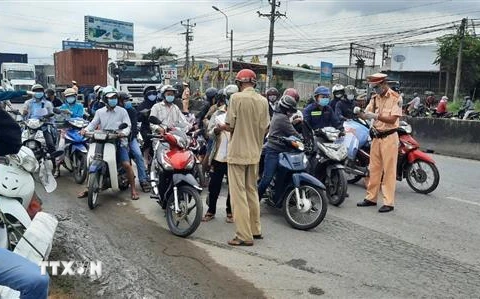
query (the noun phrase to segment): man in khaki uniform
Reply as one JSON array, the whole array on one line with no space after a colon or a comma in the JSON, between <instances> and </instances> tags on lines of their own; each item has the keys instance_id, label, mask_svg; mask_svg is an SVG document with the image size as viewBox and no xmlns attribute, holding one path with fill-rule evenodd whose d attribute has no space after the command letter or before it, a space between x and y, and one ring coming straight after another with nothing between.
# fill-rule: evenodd
<instances>
[{"instance_id":1,"label":"man in khaki uniform","mask_svg":"<svg viewBox=\"0 0 480 299\"><path fill-rule=\"evenodd\" d=\"M234 246L253 246L253 239L262 239L260 219L260 211L257 186L258 168L264 137L269 124L269 116L268 101L254 90L256 83L256 75L252 70L244 69L238 72L235 81L239 88L240 92L233 94L230 99L225 124L221 127L231 132L231 140L229 144L227 158L228 166L229 188L236 230L236 237L227 243Z\"/></svg>"},{"instance_id":2,"label":"man in khaki uniform","mask_svg":"<svg viewBox=\"0 0 480 299\"><path fill-rule=\"evenodd\" d=\"M400 101L401 97L386 84L387 75L379 73L367 77L370 87L377 93L372 98L366 109L366 113L360 112L359 116L364 119L373 119L373 125L371 130L372 140L370 155L370 163L369 168L370 176L367 188L367 194L365 199L356 205L360 207L373 206L377 206L377 197L381 186L384 199L384 204L378 211L382 213L393 211L396 182L396 174L399 138L396 130L399 125L399 119L402 115L402 109L400 105ZM359 112L357 108L355 112Z\"/></svg>"}]
</instances>

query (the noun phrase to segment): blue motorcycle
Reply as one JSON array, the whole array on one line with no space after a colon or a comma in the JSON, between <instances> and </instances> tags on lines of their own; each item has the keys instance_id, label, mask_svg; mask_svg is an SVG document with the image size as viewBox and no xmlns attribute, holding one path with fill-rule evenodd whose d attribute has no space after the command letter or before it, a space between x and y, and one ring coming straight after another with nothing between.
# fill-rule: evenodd
<instances>
[{"instance_id":1,"label":"blue motorcycle","mask_svg":"<svg viewBox=\"0 0 480 299\"><path fill-rule=\"evenodd\" d=\"M69 118L66 122L64 158L62 164L68 171L73 172L75 181L76 183L81 184L85 181L88 173L88 164L87 160L88 146L88 139L80 134L80 131L88 125L88 122L82 118Z\"/></svg>"},{"instance_id":2,"label":"blue motorcycle","mask_svg":"<svg viewBox=\"0 0 480 299\"><path fill-rule=\"evenodd\" d=\"M304 144L297 138L292 136L290 137L273 137L290 147L291 151L280 153L279 157L278 166L275 176L270 185L267 189L264 196L268 204L276 208L282 209L286 220L293 228L303 230L308 230L316 227L322 222L326 214L328 206L328 201L325 192L325 186L317 179L306 172L306 157L304 153Z\"/></svg>"}]
</instances>

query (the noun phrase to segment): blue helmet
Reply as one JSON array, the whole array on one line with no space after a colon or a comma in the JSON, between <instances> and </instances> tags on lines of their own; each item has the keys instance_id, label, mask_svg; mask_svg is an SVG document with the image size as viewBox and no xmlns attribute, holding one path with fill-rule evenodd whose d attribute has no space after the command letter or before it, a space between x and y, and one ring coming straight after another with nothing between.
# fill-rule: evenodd
<instances>
[{"instance_id":1,"label":"blue helmet","mask_svg":"<svg viewBox=\"0 0 480 299\"><path fill-rule=\"evenodd\" d=\"M314 94L314 96L321 95L327 96L327 98L330 94L330 92L329 88L328 88L324 86L319 86L315 89Z\"/></svg>"}]
</instances>

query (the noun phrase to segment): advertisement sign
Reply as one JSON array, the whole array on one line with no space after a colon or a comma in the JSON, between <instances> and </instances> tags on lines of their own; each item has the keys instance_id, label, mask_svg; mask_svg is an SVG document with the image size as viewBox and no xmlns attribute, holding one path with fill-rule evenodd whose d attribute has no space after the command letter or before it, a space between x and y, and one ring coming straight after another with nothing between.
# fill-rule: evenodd
<instances>
[{"instance_id":1,"label":"advertisement sign","mask_svg":"<svg viewBox=\"0 0 480 299\"><path fill-rule=\"evenodd\" d=\"M223 71L225 72L229 71L229 66L230 62L228 61L219 61L218 65L219 71Z\"/></svg>"},{"instance_id":2,"label":"advertisement sign","mask_svg":"<svg viewBox=\"0 0 480 299\"><path fill-rule=\"evenodd\" d=\"M62 41L62 50L65 50L73 48L86 49L91 49L93 48L93 44L89 42L71 41Z\"/></svg>"},{"instance_id":3,"label":"advertisement sign","mask_svg":"<svg viewBox=\"0 0 480 299\"><path fill-rule=\"evenodd\" d=\"M175 67L166 67L162 68L162 79L171 79L176 80L177 78L177 68Z\"/></svg>"},{"instance_id":4,"label":"advertisement sign","mask_svg":"<svg viewBox=\"0 0 480 299\"><path fill-rule=\"evenodd\" d=\"M375 48L374 48L353 43L351 43L350 46L350 52L349 65L353 65L357 64L357 61L361 61L362 67L365 65L371 65L373 68L375 65L375 56L376 52Z\"/></svg>"},{"instance_id":5,"label":"advertisement sign","mask_svg":"<svg viewBox=\"0 0 480 299\"><path fill-rule=\"evenodd\" d=\"M396 46L392 48L391 71L422 71L435 72L440 70L440 66L433 63L437 56L437 46L432 45L430 46L410 46L402 47Z\"/></svg>"},{"instance_id":6,"label":"advertisement sign","mask_svg":"<svg viewBox=\"0 0 480 299\"><path fill-rule=\"evenodd\" d=\"M96 48L104 48L124 50L134 50L133 31L133 23L126 22L90 16L85 16L85 41L93 43Z\"/></svg>"},{"instance_id":7,"label":"advertisement sign","mask_svg":"<svg viewBox=\"0 0 480 299\"><path fill-rule=\"evenodd\" d=\"M332 63L321 61L320 66L320 74L321 80L330 80L332 79L333 65Z\"/></svg>"}]
</instances>

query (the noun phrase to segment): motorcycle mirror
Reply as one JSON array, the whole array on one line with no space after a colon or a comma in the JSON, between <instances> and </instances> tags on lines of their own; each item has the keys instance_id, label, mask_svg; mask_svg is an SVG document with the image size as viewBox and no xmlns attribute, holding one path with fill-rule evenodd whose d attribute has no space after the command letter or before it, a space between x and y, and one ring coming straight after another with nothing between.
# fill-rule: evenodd
<instances>
[{"instance_id":1,"label":"motorcycle mirror","mask_svg":"<svg viewBox=\"0 0 480 299\"><path fill-rule=\"evenodd\" d=\"M122 123L121 125L120 123L119 130L122 130L128 127L128 124L124 123Z\"/></svg>"},{"instance_id":2,"label":"motorcycle mirror","mask_svg":"<svg viewBox=\"0 0 480 299\"><path fill-rule=\"evenodd\" d=\"M158 118L154 116L150 116L148 119L149 122L156 125L160 125L162 123Z\"/></svg>"}]
</instances>

